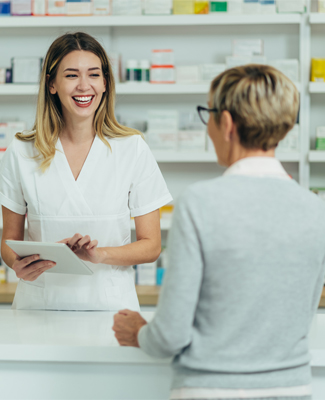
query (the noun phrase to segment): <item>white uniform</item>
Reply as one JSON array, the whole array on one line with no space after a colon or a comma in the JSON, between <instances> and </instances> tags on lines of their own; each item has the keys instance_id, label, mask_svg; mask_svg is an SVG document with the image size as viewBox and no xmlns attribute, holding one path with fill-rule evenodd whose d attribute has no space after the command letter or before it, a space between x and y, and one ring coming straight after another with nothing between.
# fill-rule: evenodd
<instances>
[{"instance_id":1,"label":"white uniform","mask_svg":"<svg viewBox=\"0 0 325 400\"><path fill-rule=\"evenodd\" d=\"M109 140L112 151L96 136L93 144L76 182L62 148L60 140L58 140L56 154L48 170L43 174L39 168L40 162L32 158L37 152L33 142L23 142L15 139L8 148L1 163L0 174L0 201L3 206L16 213L23 215L27 213L29 241L55 242L79 233L98 240L98 247L111 247L120 246L130 243L130 216L137 217L151 212L171 201L172 199L158 166L145 141L138 135ZM101 264L86 263L95 273L91 276L82 276L44 273L34 282L19 281L13 305L15 309L88 310L116 310L126 308L138 311L139 307L136 293L131 266L123 267Z\"/></svg>"}]
</instances>

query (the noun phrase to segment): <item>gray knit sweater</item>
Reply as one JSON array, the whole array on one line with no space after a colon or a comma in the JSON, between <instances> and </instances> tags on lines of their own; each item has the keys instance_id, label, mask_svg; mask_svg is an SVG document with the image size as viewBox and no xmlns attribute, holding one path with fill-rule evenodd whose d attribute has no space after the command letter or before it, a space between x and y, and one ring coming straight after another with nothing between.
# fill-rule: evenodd
<instances>
[{"instance_id":1,"label":"gray knit sweater","mask_svg":"<svg viewBox=\"0 0 325 400\"><path fill-rule=\"evenodd\" d=\"M325 205L317 196L302 188L295 181L272 178L262 178L233 175L199 183L191 186L178 201L168 242L169 264L157 311L154 320L139 331L139 342L142 350L155 357L173 357L174 378L172 388L188 387L235 388L247 389L298 386L311 383L307 334L320 297L325 273Z\"/></svg>"}]
</instances>

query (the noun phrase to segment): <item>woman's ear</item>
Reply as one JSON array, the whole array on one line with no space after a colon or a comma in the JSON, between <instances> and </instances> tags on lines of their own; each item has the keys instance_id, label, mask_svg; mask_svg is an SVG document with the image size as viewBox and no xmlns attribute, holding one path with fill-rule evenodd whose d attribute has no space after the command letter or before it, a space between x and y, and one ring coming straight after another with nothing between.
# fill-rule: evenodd
<instances>
[{"instance_id":1,"label":"woman's ear","mask_svg":"<svg viewBox=\"0 0 325 400\"><path fill-rule=\"evenodd\" d=\"M104 88L103 93L106 92L107 81L104 77L103 82L104 80Z\"/></svg>"},{"instance_id":2,"label":"woman's ear","mask_svg":"<svg viewBox=\"0 0 325 400\"><path fill-rule=\"evenodd\" d=\"M53 84L53 82L52 80L49 84L49 80L50 76L48 73L46 76L46 83L49 87L49 89L50 93L54 95L57 92Z\"/></svg>"},{"instance_id":3,"label":"woman's ear","mask_svg":"<svg viewBox=\"0 0 325 400\"><path fill-rule=\"evenodd\" d=\"M222 112L222 113L220 121L220 125L222 126L222 130L225 142L229 143L230 142L233 140L233 136L234 124L230 113L226 110Z\"/></svg>"}]
</instances>

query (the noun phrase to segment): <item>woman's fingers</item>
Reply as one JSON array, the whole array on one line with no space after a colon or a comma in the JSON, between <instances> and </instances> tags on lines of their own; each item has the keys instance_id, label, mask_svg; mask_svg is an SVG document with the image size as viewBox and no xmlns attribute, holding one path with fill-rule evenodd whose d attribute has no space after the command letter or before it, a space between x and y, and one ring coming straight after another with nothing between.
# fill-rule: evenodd
<instances>
[{"instance_id":1,"label":"woman's fingers","mask_svg":"<svg viewBox=\"0 0 325 400\"><path fill-rule=\"evenodd\" d=\"M83 237L78 243L79 248L81 248L85 246L86 249L87 245L91 242L91 239L89 235L87 235Z\"/></svg>"},{"instance_id":2,"label":"woman's fingers","mask_svg":"<svg viewBox=\"0 0 325 400\"><path fill-rule=\"evenodd\" d=\"M72 250L75 247L77 247L78 242L84 237L80 234L78 233L76 234L71 238L70 239L68 243L69 246Z\"/></svg>"},{"instance_id":3,"label":"woman's fingers","mask_svg":"<svg viewBox=\"0 0 325 400\"><path fill-rule=\"evenodd\" d=\"M45 260L41 260L43 261L36 262L27 266L20 271L19 274L17 272L17 277L21 278L25 280L29 280L37 275L39 276L40 274L49 269L55 267L56 263L51 261Z\"/></svg>"},{"instance_id":4,"label":"woman's fingers","mask_svg":"<svg viewBox=\"0 0 325 400\"><path fill-rule=\"evenodd\" d=\"M94 240L90 242L86 247L87 250L90 250L98 246L98 240Z\"/></svg>"}]
</instances>

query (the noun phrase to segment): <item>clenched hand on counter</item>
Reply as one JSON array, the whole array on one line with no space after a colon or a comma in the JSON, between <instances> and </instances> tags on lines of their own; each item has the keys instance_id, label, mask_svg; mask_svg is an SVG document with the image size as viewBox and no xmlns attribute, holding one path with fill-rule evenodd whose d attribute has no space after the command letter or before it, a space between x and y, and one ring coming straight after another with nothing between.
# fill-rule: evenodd
<instances>
[{"instance_id":1,"label":"clenched hand on counter","mask_svg":"<svg viewBox=\"0 0 325 400\"><path fill-rule=\"evenodd\" d=\"M121 346L125 346L140 347L137 339L139 330L143 326L147 324L146 320L137 312L125 309L120 311L114 315L114 325L112 329L115 333L115 336Z\"/></svg>"}]
</instances>

